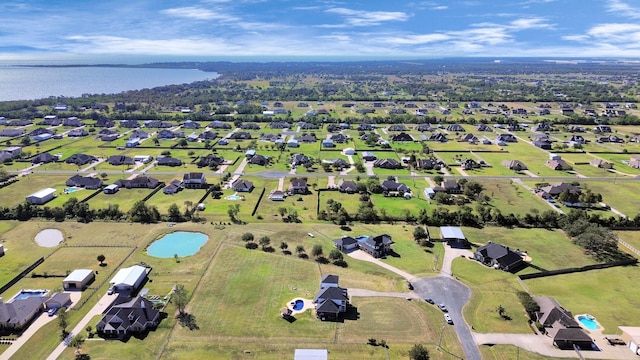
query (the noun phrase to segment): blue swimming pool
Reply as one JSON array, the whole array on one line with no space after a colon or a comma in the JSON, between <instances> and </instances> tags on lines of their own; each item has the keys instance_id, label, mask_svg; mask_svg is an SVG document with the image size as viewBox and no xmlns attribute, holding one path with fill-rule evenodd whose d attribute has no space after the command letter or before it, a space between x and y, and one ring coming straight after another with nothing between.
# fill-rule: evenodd
<instances>
[{"instance_id":1,"label":"blue swimming pool","mask_svg":"<svg viewBox=\"0 0 640 360\"><path fill-rule=\"evenodd\" d=\"M298 311L302 310L304 306L304 301L299 299L297 300L295 300L293 308L293 310Z\"/></svg>"},{"instance_id":2,"label":"blue swimming pool","mask_svg":"<svg viewBox=\"0 0 640 360\"><path fill-rule=\"evenodd\" d=\"M358 241L358 242L362 242L366 241L369 237L370 236L361 235L363 236L359 236L354 239Z\"/></svg>"},{"instance_id":3,"label":"blue swimming pool","mask_svg":"<svg viewBox=\"0 0 640 360\"><path fill-rule=\"evenodd\" d=\"M32 297L42 297L46 295L49 291L44 289L34 290L28 289L30 290L22 290L11 299L11 301L20 299L24 299Z\"/></svg>"},{"instance_id":4,"label":"blue swimming pool","mask_svg":"<svg viewBox=\"0 0 640 360\"><path fill-rule=\"evenodd\" d=\"M69 194L83 189L79 187L67 187L69 188L65 188L64 192L67 194Z\"/></svg>"},{"instance_id":5,"label":"blue swimming pool","mask_svg":"<svg viewBox=\"0 0 640 360\"><path fill-rule=\"evenodd\" d=\"M582 315L578 316L578 321L587 329L591 331L594 331L598 329L598 324L592 316L585 315Z\"/></svg>"},{"instance_id":6,"label":"blue swimming pool","mask_svg":"<svg viewBox=\"0 0 640 360\"><path fill-rule=\"evenodd\" d=\"M176 254L180 257L195 255L199 250L208 240L208 236L202 233L178 231L166 235L152 243L147 250L147 253L151 256L162 258L172 258Z\"/></svg>"}]
</instances>

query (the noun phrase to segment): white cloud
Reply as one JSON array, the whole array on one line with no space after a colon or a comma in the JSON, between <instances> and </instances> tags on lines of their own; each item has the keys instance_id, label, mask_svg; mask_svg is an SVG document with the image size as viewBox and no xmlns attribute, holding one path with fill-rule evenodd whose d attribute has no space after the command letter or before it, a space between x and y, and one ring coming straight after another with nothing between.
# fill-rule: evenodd
<instances>
[{"instance_id":1,"label":"white cloud","mask_svg":"<svg viewBox=\"0 0 640 360\"><path fill-rule=\"evenodd\" d=\"M430 9L434 10L444 10L448 9L448 6L442 5L438 5L440 6L435 6Z\"/></svg>"},{"instance_id":2,"label":"white cloud","mask_svg":"<svg viewBox=\"0 0 640 360\"><path fill-rule=\"evenodd\" d=\"M236 20L236 18L227 14L212 11L204 8L198 7L182 7L180 8L175 8L167 9L160 11L164 14L176 17L183 18L193 19L198 20L222 20L229 21Z\"/></svg>"},{"instance_id":3,"label":"white cloud","mask_svg":"<svg viewBox=\"0 0 640 360\"><path fill-rule=\"evenodd\" d=\"M344 17L345 24L336 26L332 25L325 26L321 24L321 27L355 26L370 26L379 25L384 22L395 21L404 21L408 20L410 16L403 12L366 11L343 8L332 8L325 11L327 13L340 15Z\"/></svg>"},{"instance_id":4,"label":"white cloud","mask_svg":"<svg viewBox=\"0 0 640 360\"><path fill-rule=\"evenodd\" d=\"M640 7L634 7L622 1L618 0L607 0L607 12L619 13L624 16L636 19L640 18Z\"/></svg>"}]
</instances>

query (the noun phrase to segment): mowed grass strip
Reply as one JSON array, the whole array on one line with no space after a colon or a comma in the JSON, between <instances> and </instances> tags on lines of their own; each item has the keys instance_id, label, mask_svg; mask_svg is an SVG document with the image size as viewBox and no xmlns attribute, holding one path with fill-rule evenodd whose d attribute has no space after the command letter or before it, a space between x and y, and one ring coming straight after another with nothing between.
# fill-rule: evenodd
<instances>
[{"instance_id":1,"label":"mowed grass strip","mask_svg":"<svg viewBox=\"0 0 640 360\"><path fill-rule=\"evenodd\" d=\"M281 318L279 310L296 297L312 299L319 285L320 275L317 265L313 262L231 246L223 246L220 250L211 266L210 271L204 278L201 286L192 299L188 311L196 316L200 330L197 334L181 328L176 329L171 341L182 342L222 339L227 338L257 338L266 340L275 339L285 340L294 338L298 340L330 341L334 336L335 323L317 321L309 311L296 315L297 321L290 323Z\"/></svg>"}]
</instances>

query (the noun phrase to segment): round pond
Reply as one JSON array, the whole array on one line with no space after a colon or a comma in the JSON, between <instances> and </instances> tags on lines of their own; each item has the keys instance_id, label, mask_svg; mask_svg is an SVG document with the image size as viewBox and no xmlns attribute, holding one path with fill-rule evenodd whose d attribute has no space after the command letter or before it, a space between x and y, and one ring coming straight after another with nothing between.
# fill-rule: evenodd
<instances>
[{"instance_id":1,"label":"round pond","mask_svg":"<svg viewBox=\"0 0 640 360\"><path fill-rule=\"evenodd\" d=\"M56 229L44 229L35 236L35 240L38 245L42 247L53 247L57 246L61 242L62 242L64 238L63 234L60 230Z\"/></svg>"},{"instance_id":2,"label":"round pond","mask_svg":"<svg viewBox=\"0 0 640 360\"><path fill-rule=\"evenodd\" d=\"M202 233L178 231L166 235L152 243L147 250L147 253L151 256L162 258L172 258L176 254L180 257L190 256L196 254L199 250L208 240L208 236Z\"/></svg>"}]
</instances>

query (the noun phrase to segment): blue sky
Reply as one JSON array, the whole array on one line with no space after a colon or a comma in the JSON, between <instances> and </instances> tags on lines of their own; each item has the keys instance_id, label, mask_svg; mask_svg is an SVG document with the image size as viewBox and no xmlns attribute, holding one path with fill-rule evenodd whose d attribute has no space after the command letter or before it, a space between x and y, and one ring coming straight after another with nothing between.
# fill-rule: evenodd
<instances>
[{"instance_id":1,"label":"blue sky","mask_svg":"<svg viewBox=\"0 0 640 360\"><path fill-rule=\"evenodd\" d=\"M522 0L518 1L480 0L453 1L387 0L342 1L338 0L202 0L198 1L134 0L85 1L71 0L23 0L0 3L0 60L25 59L35 60L101 58L133 56L223 59L233 57L357 57L374 58L493 57L603 57L626 58L640 57L640 0Z\"/></svg>"}]
</instances>

